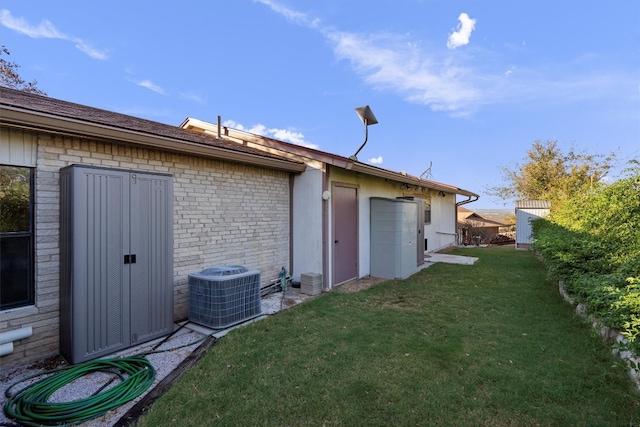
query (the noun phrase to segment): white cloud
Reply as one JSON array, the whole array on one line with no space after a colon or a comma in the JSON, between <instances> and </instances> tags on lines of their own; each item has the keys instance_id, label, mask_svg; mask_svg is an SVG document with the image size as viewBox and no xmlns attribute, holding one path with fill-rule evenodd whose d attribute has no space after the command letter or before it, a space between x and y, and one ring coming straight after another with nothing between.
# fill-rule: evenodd
<instances>
[{"instance_id":1,"label":"white cloud","mask_svg":"<svg viewBox=\"0 0 640 427\"><path fill-rule=\"evenodd\" d=\"M430 106L433 110L446 111L456 115L463 115L472 110L482 97L480 90L475 88L473 84L475 78L472 70L452 64L447 58L440 60L434 52L421 48L422 44L409 41L410 34L398 35L383 33L365 35L339 30L322 25L319 20L310 18L307 14L293 11L272 0L256 0L297 25L305 26L319 32L331 44L335 57L349 61L356 72L364 78L365 82L381 90L388 90L401 94L407 101Z\"/></svg>"},{"instance_id":2,"label":"white cloud","mask_svg":"<svg viewBox=\"0 0 640 427\"><path fill-rule=\"evenodd\" d=\"M325 35L333 44L334 53L340 58L349 60L357 72L364 76L366 82L383 89L388 89L403 94L407 101L428 105L434 110L452 111L468 109L480 96L480 92L471 85L472 77L471 71L445 62L439 62L433 57L429 57L417 48L408 46L393 35L378 35L367 37L345 32L330 32Z\"/></svg>"},{"instance_id":3,"label":"white cloud","mask_svg":"<svg viewBox=\"0 0 640 427\"><path fill-rule=\"evenodd\" d=\"M156 85L149 80L143 80L139 82L138 81L137 85L153 91L159 94L164 95L165 95L165 90L161 87L157 85Z\"/></svg>"},{"instance_id":4,"label":"white cloud","mask_svg":"<svg viewBox=\"0 0 640 427\"><path fill-rule=\"evenodd\" d=\"M303 133L294 131L288 129L268 128L262 124L257 124L249 128L248 128L243 125L232 120L225 120L222 124L227 127L267 137L313 149L317 149L318 145L306 141Z\"/></svg>"},{"instance_id":5,"label":"white cloud","mask_svg":"<svg viewBox=\"0 0 640 427\"><path fill-rule=\"evenodd\" d=\"M408 102L426 105L435 111L444 111L453 117L467 116L483 105L521 103L542 100L564 102L629 93L628 87L636 87L638 76L627 73L575 74L570 62L563 64L540 65L536 68L501 66L488 72L480 69L484 64L479 58L470 57L458 52L453 55L449 48L430 46L427 41L418 43L410 39L410 34L371 33L363 34L338 30L311 18L306 14L296 12L279 5L275 0L258 0L293 23L312 29L324 37L331 47L336 58L348 61L355 72L368 84L379 90L400 94ZM476 20L463 13L459 15L460 24L458 30L448 38L451 49L468 43L475 26Z\"/></svg>"},{"instance_id":6,"label":"white cloud","mask_svg":"<svg viewBox=\"0 0 640 427\"><path fill-rule=\"evenodd\" d=\"M207 100L206 97L194 92L184 92L180 93L180 98L184 99L200 104L206 104Z\"/></svg>"},{"instance_id":7,"label":"white cloud","mask_svg":"<svg viewBox=\"0 0 640 427\"><path fill-rule=\"evenodd\" d=\"M468 44L471 34L475 27L476 19L471 19L467 13L461 13L458 18L460 22L457 27L457 31L450 34L447 43L447 47L450 49L455 49L458 47Z\"/></svg>"},{"instance_id":8,"label":"white cloud","mask_svg":"<svg viewBox=\"0 0 640 427\"><path fill-rule=\"evenodd\" d=\"M369 159L369 162L373 164L381 164L383 163L383 159L382 156L380 156L373 158Z\"/></svg>"},{"instance_id":9,"label":"white cloud","mask_svg":"<svg viewBox=\"0 0 640 427\"><path fill-rule=\"evenodd\" d=\"M17 32L28 36L32 38L37 38L58 39L68 41L74 43L76 48L82 52L95 59L103 60L108 59L108 55L106 51L99 50L92 47L82 39L62 33L48 20L43 20L40 24L35 26L30 24L24 19L20 17L14 17L9 10L3 9L0 12L0 25Z\"/></svg>"},{"instance_id":10,"label":"white cloud","mask_svg":"<svg viewBox=\"0 0 640 427\"><path fill-rule=\"evenodd\" d=\"M277 13L296 24L299 25L311 28L318 28L320 25L320 20L316 18L317 19L312 19L305 13L292 10L283 5L271 0L253 0L267 6Z\"/></svg>"}]
</instances>

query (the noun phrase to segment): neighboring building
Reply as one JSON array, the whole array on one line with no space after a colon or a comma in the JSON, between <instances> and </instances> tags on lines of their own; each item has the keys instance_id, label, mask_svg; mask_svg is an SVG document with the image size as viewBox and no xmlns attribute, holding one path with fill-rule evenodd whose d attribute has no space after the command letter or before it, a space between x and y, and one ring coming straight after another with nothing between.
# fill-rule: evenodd
<instances>
[{"instance_id":1,"label":"neighboring building","mask_svg":"<svg viewBox=\"0 0 640 427\"><path fill-rule=\"evenodd\" d=\"M532 236L531 221L535 219L546 217L550 213L551 205L551 201L541 200L521 200L516 202L515 210L516 220L516 249L528 249L532 242Z\"/></svg>"},{"instance_id":2,"label":"neighboring building","mask_svg":"<svg viewBox=\"0 0 640 427\"><path fill-rule=\"evenodd\" d=\"M296 276L305 273L319 273L323 275L323 288L327 290L350 280L371 275L371 198L384 198L392 200L412 199L421 206L424 216L424 225L418 228L415 241L418 265L424 261L424 251L435 251L456 244L456 206L477 200L479 196L471 191L362 163L356 160L260 136L191 118L187 118L180 127L200 132L303 162L308 166L304 172L293 177L292 236L292 273ZM465 200L456 203L456 195L466 196Z\"/></svg>"},{"instance_id":3,"label":"neighboring building","mask_svg":"<svg viewBox=\"0 0 640 427\"><path fill-rule=\"evenodd\" d=\"M494 219L486 218L475 212L459 205L457 213L458 244L470 245L475 243L472 235L474 231L483 241L489 241L491 237L492 237L500 233L500 228L509 227L511 224L500 221Z\"/></svg>"},{"instance_id":4,"label":"neighboring building","mask_svg":"<svg viewBox=\"0 0 640 427\"><path fill-rule=\"evenodd\" d=\"M30 362L59 354L62 344L73 344L60 337L61 324L68 326L70 313L60 307L74 307L66 299L69 286L60 284L69 275L61 256L79 234L61 216L70 212L66 181L71 164L128 176L131 183L143 176L162 176L151 188L169 195L170 228L162 228L162 241L172 246L165 259L170 260L173 321L187 319L189 304L188 275L212 266L241 265L261 271L262 287L278 277L283 267L296 277L304 273L322 273L325 291L341 283L371 274L371 198L384 199L411 208L415 239L410 239L416 267L424 260L424 251L435 251L456 243L456 206L476 200L479 195L463 189L360 163L356 160L225 128L219 135L215 126L188 118L181 128L32 94L0 88L0 176L9 177L5 188L16 189L22 206L17 210L2 193L0 211L9 204L17 219L3 222L0 231L2 274L0 294L0 337L19 336L10 342L0 341L1 366ZM140 316L133 291L129 303L122 303L122 316ZM102 198L95 203L112 208L125 199ZM124 264L136 263L135 254L124 252ZM94 196L103 192L85 189L77 194ZM129 212L142 212L138 204ZM97 293L92 302L103 302ZM467 198L457 203L457 194ZM158 212L167 212L165 202ZM132 331L132 343L139 338ZM402 275L412 271L403 268Z\"/></svg>"}]
</instances>

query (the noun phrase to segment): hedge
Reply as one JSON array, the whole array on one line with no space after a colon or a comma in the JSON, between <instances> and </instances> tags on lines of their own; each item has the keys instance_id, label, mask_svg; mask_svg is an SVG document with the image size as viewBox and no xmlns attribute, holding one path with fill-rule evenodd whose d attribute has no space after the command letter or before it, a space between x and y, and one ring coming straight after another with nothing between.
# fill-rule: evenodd
<instances>
[{"instance_id":1,"label":"hedge","mask_svg":"<svg viewBox=\"0 0 640 427\"><path fill-rule=\"evenodd\" d=\"M588 312L606 325L617 330L629 341L629 347L638 355L640 348L640 172L633 176L577 194L549 217L532 221L533 237L532 248L542 256L548 268L548 275L551 280L564 282L566 291L578 302L585 304Z\"/></svg>"}]
</instances>

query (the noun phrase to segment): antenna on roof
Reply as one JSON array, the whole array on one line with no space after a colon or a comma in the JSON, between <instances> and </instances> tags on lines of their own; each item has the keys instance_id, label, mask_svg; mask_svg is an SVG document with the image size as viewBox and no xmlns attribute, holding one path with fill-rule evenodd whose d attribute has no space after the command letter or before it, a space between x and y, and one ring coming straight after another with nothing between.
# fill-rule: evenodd
<instances>
[{"instance_id":1,"label":"antenna on roof","mask_svg":"<svg viewBox=\"0 0 640 427\"><path fill-rule=\"evenodd\" d=\"M431 170L432 166L432 162L431 160L429 166L420 176L421 179L426 175L425 179L430 180L428 179L432 179L432 175Z\"/></svg>"},{"instance_id":2,"label":"antenna on roof","mask_svg":"<svg viewBox=\"0 0 640 427\"><path fill-rule=\"evenodd\" d=\"M349 158L352 160L357 161L357 155L365 145L368 139L368 126L371 125L377 124L378 122L372 111L368 105L356 108L355 110L363 123L365 127L365 137L364 141L354 155Z\"/></svg>"}]
</instances>

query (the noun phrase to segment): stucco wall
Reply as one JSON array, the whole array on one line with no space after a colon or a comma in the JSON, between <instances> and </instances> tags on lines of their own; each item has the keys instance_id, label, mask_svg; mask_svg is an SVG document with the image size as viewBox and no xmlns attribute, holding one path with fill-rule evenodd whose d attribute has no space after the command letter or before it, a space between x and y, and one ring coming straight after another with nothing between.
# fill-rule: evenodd
<instances>
[{"instance_id":1,"label":"stucco wall","mask_svg":"<svg viewBox=\"0 0 640 427\"><path fill-rule=\"evenodd\" d=\"M323 273L322 215L322 206L324 202L322 198L324 174L321 170L308 167L306 171L294 178L293 197L294 202L293 211L293 268L292 275L299 280L301 274L310 273Z\"/></svg>"},{"instance_id":2,"label":"stucco wall","mask_svg":"<svg viewBox=\"0 0 640 427\"><path fill-rule=\"evenodd\" d=\"M432 191L431 204L431 215L432 217L431 224L425 226L425 236L428 240L427 252L433 252L455 244L456 229L455 195L446 193L443 198L436 191Z\"/></svg>"},{"instance_id":3,"label":"stucco wall","mask_svg":"<svg viewBox=\"0 0 640 427\"><path fill-rule=\"evenodd\" d=\"M329 178L331 182L358 185L359 227L359 277L369 276L371 269L370 258L370 197L377 197L392 198L409 196L427 198L431 198L432 220L430 225L425 225L425 238L429 239L429 252L449 246L455 242L456 223L455 206L455 195L446 193L445 197L438 197L436 192L428 190L420 191L414 188L406 189L402 188L400 183L361 174L338 168L331 168ZM329 234L332 223L331 209L329 209ZM328 272L332 271L333 266L329 265ZM327 261L331 264L331 254Z\"/></svg>"},{"instance_id":4,"label":"stucco wall","mask_svg":"<svg viewBox=\"0 0 640 427\"><path fill-rule=\"evenodd\" d=\"M0 330L5 331L27 326L33 326L33 336L14 343L14 352L0 359L1 366L11 366L58 354L59 335L59 169L70 164L81 164L173 174L174 198L174 316L175 320L187 318L188 308L188 274L215 265L238 264L261 270L263 285L276 278L281 268L289 266L289 173L269 169L122 145L38 133L35 196L36 209L35 220L35 305L0 312ZM3 139L0 143L4 146L9 142Z\"/></svg>"}]
</instances>

